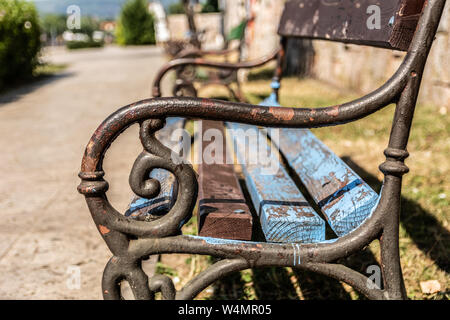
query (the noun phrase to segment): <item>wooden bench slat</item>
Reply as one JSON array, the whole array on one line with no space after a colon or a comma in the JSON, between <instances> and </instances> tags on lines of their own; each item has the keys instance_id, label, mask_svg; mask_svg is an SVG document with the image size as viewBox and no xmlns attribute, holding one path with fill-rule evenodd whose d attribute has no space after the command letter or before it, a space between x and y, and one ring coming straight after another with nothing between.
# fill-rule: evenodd
<instances>
[{"instance_id":1,"label":"wooden bench slat","mask_svg":"<svg viewBox=\"0 0 450 320\"><path fill-rule=\"evenodd\" d=\"M378 195L360 177L309 130L305 129L280 129L279 136L279 141L274 140L281 152L298 175L313 198L327 218L328 223L339 237L347 234L356 228L370 215L378 200Z\"/></svg>"},{"instance_id":2,"label":"wooden bench slat","mask_svg":"<svg viewBox=\"0 0 450 320\"><path fill-rule=\"evenodd\" d=\"M234 164L226 164L227 148L224 131L224 122L204 120L196 122L196 136L201 138L202 148L197 148L198 155L202 161L198 166L199 200L197 208L198 224L198 233L200 236L239 240L251 240L253 224L252 215L247 205L234 170ZM222 138L222 155L223 163L216 163L208 164L202 157L203 150L212 142L203 140L205 131L212 129L219 131ZM221 150L215 150L216 153Z\"/></svg>"},{"instance_id":3,"label":"wooden bench slat","mask_svg":"<svg viewBox=\"0 0 450 320\"><path fill-rule=\"evenodd\" d=\"M278 32L281 36L290 37L300 37L331 40L336 41L359 44L402 50L407 51L413 37L425 0L343 0L339 1L331 0L314 1L308 0L291 0L286 3L280 23ZM374 5L379 8L379 25L370 17L378 17L377 7L368 8Z\"/></svg>"},{"instance_id":4,"label":"wooden bench slat","mask_svg":"<svg viewBox=\"0 0 450 320\"><path fill-rule=\"evenodd\" d=\"M325 223L310 206L284 168L279 165L275 173L270 174L263 165L255 163L254 158L256 154L255 145L251 145L252 157L246 156L246 135L241 131L254 130L254 134L258 136L258 143L265 142L265 151L270 152L270 147L265 136L261 134L257 127L234 123L229 123L229 133L233 140L235 152L244 173L247 187L260 219L263 232L268 242L295 242L310 243L323 241L325 237ZM269 158L274 163L279 163L278 155L271 151Z\"/></svg>"},{"instance_id":5,"label":"wooden bench slat","mask_svg":"<svg viewBox=\"0 0 450 320\"><path fill-rule=\"evenodd\" d=\"M159 195L153 199L146 199L138 196L134 196L125 213L125 216L129 216L137 219L154 218L169 211L175 200L176 196L174 180L175 181L174 176L166 170L162 169L156 169L151 172L150 177L154 178L160 182L161 189ZM174 150L180 142L172 140L173 131L184 128L185 118L167 118L165 127L157 132L156 135L160 142L170 149Z\"/></svg>"}]
</instances>

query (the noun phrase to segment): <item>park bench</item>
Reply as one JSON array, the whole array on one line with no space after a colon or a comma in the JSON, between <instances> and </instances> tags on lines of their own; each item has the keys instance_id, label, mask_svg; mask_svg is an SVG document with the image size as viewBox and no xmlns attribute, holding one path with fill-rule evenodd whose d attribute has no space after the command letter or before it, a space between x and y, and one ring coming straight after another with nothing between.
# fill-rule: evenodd
<instances>
[{"instance_id":1,"label":"park bench","mask_svg":"<svg viewBox=\"0 0 450 320\"><path fill-rule=\"evenodd\" d=\"M205 30L198 30L195 20L195 14L194 9L190 0L182 0L183 5L188 25L188 40L173 40L167 41L164 45L167 54L173 58L183 58L191 55L193 51L197 54L201 55L210 54L214 54L227 55L237 50L240 54L242 46L245 41L244 37L246 28L251 19L245 19L238 25L231 29L229 33L225 37L223 50L212 50L202 51L202 43L201 38L205 32ZM231 48L231 44L233 40L239 40L239 45L235 48Z\"/></svg>"},{"instance_id":2,"label":"park bench","mask_svg":"<svg viewBox=\"0 0 450 320\"><path fill-rule=\"evenodd\" d=\"M245 32L248 24L253 18L245 18L236 26L232 28L226 36L223 48L219 50L206 50L202 49L202 44L201 37L205 30L199 31L196 24L194 11L190 0L183 0L184 7L189 29L189 41L168 41L165 45L166 51L172 59L194 58L199 59L218 57L227 62L232 58L237 59L237 63L241 61L242 53L245 43ZM233 98L240 101L245 101L244 96L241 91L240 84L237 73L235 69L224 69L217 71L207 71L195 68L191 65L185 65L173 68L176 73L176 78L172 93L175 96L189 96L196 95L196 90L194 83L198 86L204 87L212 85L220 85L226 88ZM236 90L232 88L232 84L236 84ZM237 46L232 44L237 41Z\"/></svg>"},{"instance_id":3,"label":"park bench","mask_svg":"<svg viewBox=\"0 0 450 320\"><path fill-rule=\"evenodd\" d=\"M245 101L244 95L242 94L241 87L237 72L238 69L231 69L207 70L199 68L189 64L169 68L175 70L176 76L175 84L171 93L175 96L190 96L195 95L198 89L213 85L217 85L224 86L235 100L241 101ZM192 46L182 50L174 57L173 61L178 61L182 59L196 59L199 61L210 59L213 57L218 58L230 64L239 63L242 57L242 53L245 43L245 31L247 25L251 19L244 19L240 24L233 28L227 36L224 48L220 50L204 50ZM239 42L237 46L230 45L235 40ZM232 84L236 84L236 89L233 89ZM233 63L229 62L232 59L237 60ZM197 85L197 88L193 85Z\"/></svg>"},{"instance_id":4,"label":"park bench","mask_svg":"<svg viewBox=\"0 0 450 320\"><path fill-rule=\"evenodd\" d=\"M425 65L446 0L349 1L319 1L293 0L286 3L279 27L281 47L276 53L257 62L242 62L234 65L186 58L170 62L156 78L153 93L155 97L123 107L110 116L98 128L87 145L79 175L82 181L78 189L84 195L96 226L113 254L104 271L102 285L104 299L119 299L122 279L129 283L136 299L153 299L156 292L161 292L164 299L191 299L217 280L231 273L250 268L273 266L298 268L313 271L343 281L371 299L406 299L406 294L401 270L398 238L402 176L410 171L403 161L408 157L407 144L419 88ZM285 44L288 37L323 39L407 51L405 58L393 76L376 90L356 100L339 105L320 108L291 108L278 106L277 97ZM279 60L272 86L274 94L261 105L188 97L160 98L159 81L170 68L186 65L198 65L228 69L251 68L273 59ZM396 107L388 145L384 152L387 160L378 167L385 176L380 194L376 194L367 184L307 129L339 125L358 120L383 108L394 102ZM107 201L108 182L103 179L102 161L108 147L119 134L134 123L140 123L140 137L144 150L137 158L130 174L130 187L137 196L124 216ZM222 151L217 153L227 156L230 148L239 160L245 182L240 184L236 166L226 163L200 163L196 174L192 166L170 149L183 142L168 138L177 129L182 128L185 119L203 120L194 134L206 134L205 128L214 129L216 134L228 136L228 143L222 142ZM219 259L177 292L169 276L156 275L148 279L141 267L142 260L154 255L175 253L210 255ZM369 285L368 277L335 261L356 253L376 239L380 241L383 288ZM197 203L200 235L182 235L181 228L191 217ZM265 240L255 239L250 231L255 224L260 224ZM269 150L266 163L252 162L254 156ZM258 143L246 150L246 129ZM379 12L380 28L371 19ZM327 224L335 234L330 237L325 231ZM225 132L222 120L232 130ZM259 220L251 219L253 209Z\"/></svg>"},{"instance_id":5,"label":"park bench","mask_svg":"<svg viewBox=\"0 0 450 320\"><path fill-rule=\"evenodd\" d=\"M187 20L189 32L188 30L188 40L170 40L165 43L164 46L166 53L173 58L177 57L178 54L184 50L195 48L196 49L201 49L201 43L199 37L199 33L196 26L195 20L194 11L191 5L190 0L183 0L182 2L185 13Z\"/></svg>"}]
</instances>

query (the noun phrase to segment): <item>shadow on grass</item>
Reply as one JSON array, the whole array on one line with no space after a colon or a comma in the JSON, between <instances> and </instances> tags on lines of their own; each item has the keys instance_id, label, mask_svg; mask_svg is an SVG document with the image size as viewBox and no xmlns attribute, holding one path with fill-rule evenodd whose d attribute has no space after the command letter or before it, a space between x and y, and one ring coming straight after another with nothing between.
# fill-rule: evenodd
<instances>
[{"instance_id":1,"label":"shadow on grass","mask_svg":"<svg viewBox=\"0 0 450 320\"><path fill-rule=\"evenodd\" d=\"M264 80L269 80L273 78L275 70L274 68L262 68L262 69L255 71L253 71L248 74L248 78L247 81Z\"/></svg>"},{"instance_id":2,"label":"shadow on grass","mask_svg":"<svg viewBox=\"0 0 450 320\"><path fill-rule=\"evenodd\" d=\"M0 92L0 105L13 102L18 100L24 96L38 89L43 86L50 84L58 80L60 80L73 75L73 72L61 72L56 74L50 74L40 75L29 79L21 83L15 84L6 88Z\"/></svg>"},{"instance_id":3,"label":"shadow on grass","mask_svg":"<svg viewBox=\"0 0 450 320\"><path fill-rule=\"evenodd\" d=\"M416 202L402 196L401 201L401 214L400 221L407 234L413 241L418 248L431 258L438 267L446 273L450 273L450 234L440 223L435 217ZM348 157L341 158L375 190L379 192L382 183L377 178L366 171L355 163Z\"/></svg>"},{"instance_id":4,"label":"shadow on grass","mask_svg":"<svg viewBox=\"0 0 450 320\"><path fill-rule=\"evenodd\" d=\"M216 282L214 286L214 295L210 298L216 300L234 299L283 300L296 300L302 298L308 300L352 300L352 296L345 289L341 282L323 275L300 269L292 269L293 273L289 273L288 269L277 267L271 267L269 268L256 268L252 270L251 279L246 281L244 277L239 273L235 273ZM365 249L350 257L336 261L364 274L368 265L379 265L372 253L369 249ZM294 283L298 284L301 293L301 297L297 292ZM355 293L358 299L365 299L364 296ZM248 287L251 287L254 294L248 294Z\"/></svg>"}]
</instances>

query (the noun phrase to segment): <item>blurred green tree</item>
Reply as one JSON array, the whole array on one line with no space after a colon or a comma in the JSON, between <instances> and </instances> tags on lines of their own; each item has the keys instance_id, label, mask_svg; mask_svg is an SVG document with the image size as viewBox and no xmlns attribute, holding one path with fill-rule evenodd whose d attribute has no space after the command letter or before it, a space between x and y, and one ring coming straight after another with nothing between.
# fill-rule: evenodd
<instances>
[{"instance_id":1,"label":"blurred green tree","mask_svg":"<svg viewBox=\"0 0 450 320\"><path fill-rule=\"evenodd\" d=\"M87 34L88 36L92 38L92 36L93 32L99 30L100 28L100 21L97 19L93 17L89 16L82 16L81 21L80 30L76 30L76 32Z\"/></svg>"},{"instance_id":2,"label":"blurred green tree","mask_svg":"<svg viewBox=\"0 0 450 320\"><path fill-rule=\"evenodd\" d=\"M31 77L34 69L38 62L38 56L41 46L40 36L41 30L36 9L33 3L23 0L0 0L0 89L9 84Z\"/></svg>"},{"instance_id":3,"label":"blurred green tree","mask_svg":"<svg viewBox=\"0 0 450 320\"><path fill-rule=\"evenodd\" d=\"M201 12L203 13L216 12L220 12L219 7L218 0L207 0L205 4L203 6Z\"/></svg>"},{"instance_id":4,"label":"blurred green tree","mask_svg":"<svg viewBox=\"0 0 450 320\"><path fill-rule=\"evenodd\" d=\"M180 1L179 2L169 5L168 10L168 14L184 14L185 12L184 4Z\"/></svg>"},{"instance_id":5,"label":"blurred green tree","mask_svg":"<svg viewBox=\"0 0 450 320\"><path fill-rule=\"evenodd\" d=\"M154 19L148 9L148 2L145 0L129 0L123 5L117 27L116 35L117 37L117 42L122 45L132 45L155 44L155 34Z\"/></svg>"},{"instance_id":6,"label":"blurred green tree","mask_svg":"<svg viewBox=\"0 0 450 320\"><path fill-rule=\"evenodd\" d=\"M65 15L55 14L47 14L40 19L40 23L42 28L42 32L46 34L48 38L51 38L52 36L56 37L57 36L62 35L67 28L66 23L66 17Z\"/></svg>"}]
</instances>

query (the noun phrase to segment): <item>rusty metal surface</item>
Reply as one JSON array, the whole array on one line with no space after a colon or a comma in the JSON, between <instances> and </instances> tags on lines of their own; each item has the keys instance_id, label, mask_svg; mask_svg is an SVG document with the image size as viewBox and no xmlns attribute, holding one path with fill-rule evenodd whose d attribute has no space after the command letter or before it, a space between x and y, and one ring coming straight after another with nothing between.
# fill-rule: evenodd
<instances>
[{"instance_id":1,"label":"rusty metal surface","mask_svg":"<svg viewBox=\"0 0 450 320\"><path fill-rule=\"evenodd\" d=\"M95 224L113 254L105 269L102 284L104 299L120 299L119 282L124 279L129 282L135 297L139 299L152 299L158 290L165 299L187 299L193 297L216 280L230 273L252 267L287 266L315 271L347 283L371 299L405 299L406 295L401 270L398 237L402 175L409 171L404 161L408 154L406 149L418 92L425 64L441 15L446 0L429 0L426 4L408 53L395 75L377 90L359 99L340 105L316 109L302 108L296 109L258 106L195 98L161 98L144 100L122 108L105 120L94 133L86 148L79 175L82 181L77 190L84 195ZM180 223L191 216L197 197L198 188L196 175L191 166L171 157L171 152L156 139L155 132L162 128L167 117L175 116L228 121L271 127L309 128L341 124L357 120L384 107L390 103L397 104L388 146L385 151L386 161L379 167L385 176L379 202L374 212L360 227L337 240L313 244L280 244L237 241L177 235ZM130 184L137 195L146 198L154 198L159 192L159 182L147 176L153 169L162 168L172 172L179 186L176 202L170 211L160 219L150 222L138 221L125 217L110 204L106 196L108 184L104 179L102 163L107 149L117 136L134 123L141 123L140 137L144 150L137 159L131 173ZM158 275L148 279L141 267L142 259L161 253L184 253L210 255L223 259L211 266L177 292L171 279L166 276ZM376 239L380 239L384 289L368 289L367 277L342 265L334 264L335 259L349 256L365 247Z\"/></svg>"}]
</instances>

